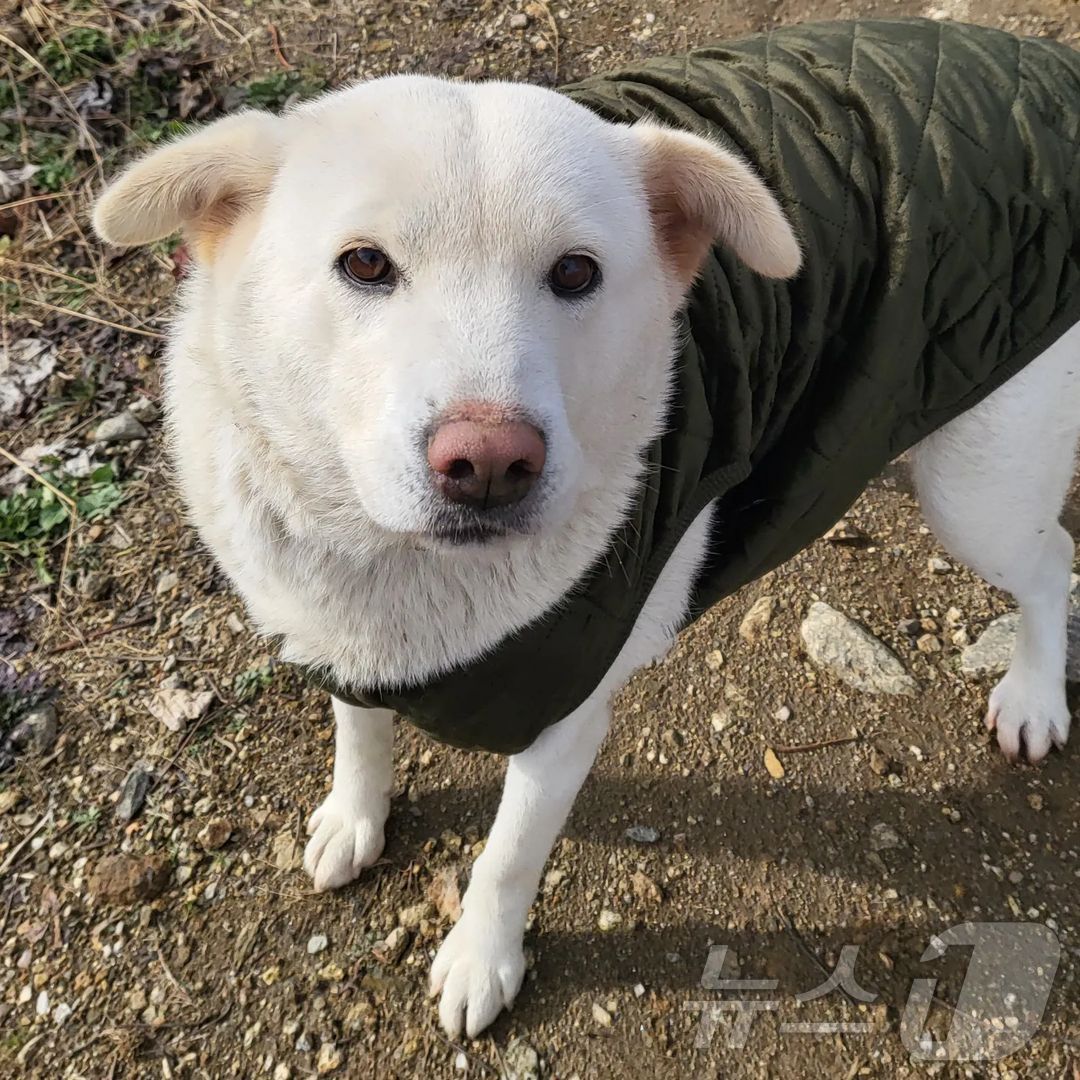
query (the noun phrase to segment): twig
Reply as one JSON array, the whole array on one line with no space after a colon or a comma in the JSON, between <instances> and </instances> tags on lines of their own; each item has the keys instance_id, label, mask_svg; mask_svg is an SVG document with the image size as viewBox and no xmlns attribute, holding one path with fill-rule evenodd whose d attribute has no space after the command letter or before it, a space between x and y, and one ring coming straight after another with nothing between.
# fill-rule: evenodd
<instances>
[{"instance_id":1,"label":"twig","mask_svg":"<svg viewBox=\"0 0 1080 1080\"><path fill-rule=\"evenodd\" d=\"M59 499L68 506L73 515L77 512L76 503L71 497L57 488L44 477L5 448L0 447L0 455L27 474L34 480L46 488Z\"/></svg>"},{"instance_id":2,"label":"twig","mask_svg":"<svg viewBox=\"0 0 1080 1080\"><path fill-rule=\"evenodd\" d=\"M14 847L0 866L0 878L9 870L25 847L30 843L33 838L44 826L51 817L53 812L51 803L41 818L18 844Z\"/></svg>"},{"instance_id":3,"label":"twig","mask_svg":"<svg viewBox=\"0 0 1080 1080\"><path fill-rule=\"evenodd\" d=\"M28 196L14 200L8 203L0 204L0 212L14 209L21 206L54 199L72 198L74 193L68 192L54 192Z\"/></svg>"},{"instance_id":4,"label":"twig","mask_svg":"<svg viewBox=\"0 0 1080 1080\"><path fill-rule=\"evenodd\" d=\"M180 983L170 969L164 957L160 944L157 948L157 957L162 968L165 974L169 980L180 993L189 1005L193 1002L190 993Z\"/></svg>"},{"instance_id":5,"label":"twig","mask_svg":"<svg viewBox=\"0 0 1080 1080\"><path fill-rule=\"evenodd\" d=\"M869 736L858 734L853 736L828 739L809 743L791 746L775 746L773 751L777 754L787 754L805 752L862 741Z\"/></svg>"},{"instance_id":6,"label":"twig","mask_svg":"<svg viewBox=\"0 0 1080 1080\"><path fill-rule=\"evenodd\" d=\"M45 652L44 656L51 656L84 647L92 641L114 633L149 624L155 621L155 616L147 615L127 622L118 623L96 630L79 639L71 639Z\"/></svg>"},{"instance_id":7,"label":"twig","mask_svg":"<svg viewBox=\"0 0 1080 1080\"><path fill-rule=\"evenodd\" d=\"M272 47L276 57L283 68L290 71L294 69L294 65L291 64L283 52L280 40L279 32L275 24L269 23L267 27L271 40Z\"/></svg>"},{"instance_id":8,"label":"twig","mask_svg":"<svg viewBox=\"0 0 1080 1080\"><path fill-rule=\"evenodd\" d=\"M100 324L120 331L144 336L159 340L165 340L166 335L159 332L120 324L97 316L52 304L36 298L23 296L22 300L58 313Z\"/></svg>"}]
</instances>

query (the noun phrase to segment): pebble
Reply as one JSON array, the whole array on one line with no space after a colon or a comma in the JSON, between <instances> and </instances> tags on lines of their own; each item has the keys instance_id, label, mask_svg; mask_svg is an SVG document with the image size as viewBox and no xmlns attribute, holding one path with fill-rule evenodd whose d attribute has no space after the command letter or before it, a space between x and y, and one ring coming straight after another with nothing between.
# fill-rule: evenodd
<instances>
[{"instance_id":1,"label":"pebble","mask_svg":"<svg viewBox=\"0 0 1080 1080\"><path fill-rule=\"evenodd\" d=\"M625 830L625 834L627 838L634 842L648 844L654 843L658 841L660 837L659 831L651 826L641 825L633 825Z\"/></svg>"},{"instance_id":2,"label":"pebble","mask_svg":"<svg viewBox=\"0 0 1080 1080\"><path fill-rule=\"evenodd\" d=\"M224 846L232 836L232 827L229 821L221 817L212 819L206 823L197 835L198 842L203 849L207 851L217 850Z\"/></svg>"},{"instance_id":3,"label":"pebble","mask_svg":"<svg viewBox=\"0 0 1080 1080\"><path fill-rule=\"evenodd\" d=\"M384 940L375 944L372 948L372 952L379 961L386 964L396 964L403 956L410 942L410 932L403 927L399 926L390 931Z\"/></svg>"},{"instance_id":4,"label":"pebble","mask_svg":"<svg viewBox=\"0 0 1080 1080\"><path fill-rule=\"evenodd\" d=\"M138 396L127 407L127 412L141 423L150 423L158 419L160 412L156 404L146 397Z\"/></svg>"},{"instance_id":5,"label":"pebble","mask_svg":"<svg viewBox=\"0 0 1080 1080\"><path fill-rule=\"evenodd\" d=\"M322 1042L317 1059L317 1071L319 1075L326 1075L335 1071L343 1064L343 1057L341 1053L333 1042Z\"/></svg>"},{"instance_id":6,"label":"pebble","mask_svg":"<svg viewBox=\"0 0 1080 1080\"><path fill-rule=\"evenodd\" d=\"M878 852L899 847L902 842L900 836L892 826L884 822L878 822L872 826L870 832L869 845L872 851Z\"/></svg>"},{"instance_id":7,"label":"pebble","mask_svg":"<svg viewBox=\"0 0 1080 1080\"><path fill-rule=\"evenodd\" d=\"M946 574L952 572L953 568L951 564L942 558L934 556L928 559L928 569L933 574Z\"/></svg>"},{"instance_id":8,"label":"pebble","mask_svg":"<svg viewBox=\"0 0 1080 1080\"><path fill-rule=\"evenodd\" d=\"M292 1074L291 1069L287 1063L279 1063L275 1068L273 1074L273 1080L291 1080Z\"/></svg>"},{"instance_id":9,"label":"pebble","mask_svg":"<svg viewBox=\"0 0 1080 1080\"><path fill-rule=\"evenodd\" d=\"M52 748L58 736L58 723L56 710L50 705L43 705L24 714L21 720L9 733L5 742L5 748L10 748L20 751L29 751L39 756L47 754Z\"/></svg>"},{"instance_id":10,"label":"pebble","mask_svg":"<svg viewBox=\"0 0 1080 1080\"><path fill-rule=\"evenodd\" d=\"M62 1026L73 1013L73 1007L65 1003L59 1003L53 1010L52 1016L54 1023L58 1026Z\"/></svg>"},{"instance_id":11,"label":"pebble","mask_svg":"<svg viewBox=\"0 0 1080 1080\"><path fill-rule=\"evenodd\" d=\"M115 818L122 823L130 822L141 812L153 778L148 762L140 760L127 774L122 789L120 798L115 809Z\"/></svg>"},{"instance_id":12,"label":"pebble","mask_svg":"<svg viewBox=\"0 0 1080 1080\"><path fill-rule=\"evenodd\" d=\"M622 922L622 915L608 909L602 909L599 915L597 924L599 929L603 932L609 932L617 928Z\"/></svg>"},{"instance_id":13,"label":"pebble","mask_svg":"<svg viewBox=\"0 0 1080 1080\"><path fill-rule=\"evenodd\" d=\"M923 653L932 653L939 652L942 646L938 637L930 633L921 635L917 640L916 646L919 651Z\"/></svg>"},{"instance_id":14,"label":"pebble","mask_svg":"<svg viewBox=\"0 0 1080 1080\"><path fill-rule=\"evenodd\" d=\"M529 16L522 12L518 12L511 15L508 21L510 29L520 30L526 28L529 22Z\"/></svg>"},{"instance_id":15,"label":"pebble","mask_svg":"<svg viewBox=\"0 0 1080 1080\"><path fill-rule=\"evenodd\" d=\"M23 798L23 792L18 787L12 787L0 792L0 814L6 814L16 807Z\"/></svg>"},{"instance_id":16,"label":"pebble","mask_svg":"<svg viewBox=\"0 0 1080 1080\"><path fill-rule=\"evenodd\" d=\"M873 540L866 532L846 519L841 519L824 535L823 539L831 543L841 545L860 546L868 544Z\"/></svg>"},{"instance_id":17,"label":"pebble","mask_svg":"<svg viewBox=\"0 0 1080 1080\"><path fill-rule=\"evenodd\" d=\"M781 722L785 722L790 719L792 715L792 711L790 707L786 705L781 705L773 715L776 720Z\"/></svg>"},{"instance_id":18,"label":"pebble","mask_svg":"<svg viewBox=\"0 0 1080 1080\"><path fill-rule=\"evenodd\" d=\"M170 592L178 587L179 583L179 575L174 571L170 570L163 573L159 578L155 588L155 593L159 596Z\"/></svg>"},{"instance_id":19,"label":"pebble","mask_svg":"<svg viewBox=\"0 0 1080 1080\"><path fill-rule=\"evenodd\" d=\"M722 650L715 649L706 654L705 659L706 666L712 671L717 671L724 665L724 656Z\"/></svg>"},{"instance_id":20,"label":"pebble","mask_svg":"<svg viewBox=\"0 0 1080 1080\"><path fill-rule=\"evenodd\" d=\"M50 1008L48 991L41 990L37 998L35 1006L35 1011L37 1015L43 1017L48 1015Z\"/></svg>"},{"instance_id":21,"label":"pebble","mask_svg":"<svg viewBox=\"0 0 1080 1080\"><path fill-rule=\"evenodd\" d=\"M780 780L785 776L785 769L775 752L772 748L766 748L764 755L764 765L769 774L773 779Z\"/></svg>"},{"instance_id":22,"label":"pebble","mask_svg":"<svg viewBox=\"0 0 1080 1080\"><path fill-rule=\"evenodd\" d=\"M960 671L967 676L998 675L1006 671L1011 660L1021 616L1018 612L1010 612L992 621L974 643L963 649L960 660ZM1066 676L1070 682L1080 682L1080 598L1074 590L1069 610Z\"/></svg>"},{"instance_id":23,"label":"pebble","mask_svg":"<svg viewBox=\"0 0 1080 1080\"><path fill-rule=\"evenodd\" d=\"M540 1080L540 1061L539 1054L529 1043L522 1039L515 1039L509 1043L503 1056L503 1071L499 1080Z\"/></svg>"},{"instance_id":24,"label":"pebble","mask_svg":"<svg viewBox=\"0 0 1080 1080\"><path fill-rule=\"evenodd\" d=\"M827 604L819 601L813 604L800 629L801 637L811 660L819 666L831 671L847 684L861 691L899 695L911 695L917 691L917 683L904 669L896 655L860 625Z\"/></svg>"},{"instance_id":25,"label":"pebble","mask_svg":"<svg viewBox=\"0 0 1080 1080\"><path fill-rule=\"evenodd\" d=\"M328 940L325 934L317 934L310 937L307 943L307 950L308 954L313 955L320 953L326 949L328 945Z\"/></svg>"},{"instance_id":26,"label":"pebble","mask_svg":"<svg viewBox=\"0 0 1080 1080\"><path fill-rule=\"evenodd\" d=\"M601 1004L593 1002L592 1007L592 1015L594 1020L600 1025L604 1027L610 1027L612 1024L612 1015Z\"/></svg>"},{"instance_id":27,"label":"pebble","mask_svg":"<svg viewBox=\"0 0 1080 1080\"><path fill-rule=\"evenodd\" d=\"M235 612L230 612L226 620L226 625L230 632L238 635L244 633L246 629L242 621Z\"/></svg>"},{"instance_id":28,"label":"pebble","mask_svg":"<svg viewBox=\"0 0 1080 1080\"><path fill-rule=\"evenodd\" d=\"M467 1056L463 1051L459 1051L455 1056L453 1064L456 1071L466 1073L468 1070L469 1065Z\"/></svg>"},{"instance_id":29,"label":"pebble","mask_svg":"<svg viewBox=\"0 0 1080 1080\"><path fill-rule=\"evenodd\" d=\"M125 906L154 899L163 893L172 877L170 860L162 853L152 853L141 857L120 854L107 856L99 861L88 880L89 892L98 902Z\"/></svg>"},{"instance_id":30,"label":"pebble","mask_svg":"<svg viewBox=\"0 0 1080 1080\"><path fill-rule=\"evenodd\" d=\"M776 599L768 594L760 597L748 610L741 622L738 631L740 636L749 643L754 643L759 639L772 620L776 606Z\"/></svg>"},{"instance_id":31,"label":"pebble","mask_svg":"<svg viewBox=\"0 0 1080 1080\"><path fill-rule=\"evenodd\" d=\"M124 410L118 414L103 421L99 424L94 434L94 440L103 443L111 443L129 441L146 438L148 434L147 430L130 411Z\"/></svg>"},{"instance_id":32,"label":"pebble","mask_svg":"<svg viewBox=\"0 0 1080 1080\"><path fill-rule=\"evenodd\" d=\"M422 921L430 919L435 913L434 905L429 901L424 901L401 909L398 913L398 921L400 926L411 930L417 929Z\"/></svg>"},{"instance_id":33,"label":"pebble","mask_svg":"<svg viewBox=\"0 0 1080 1080\"><path fill-rule=\"evenodd\" d=\"M102 600L107 596L112 584L110 576L102 571L90 570L82 573L78 580L78 589L80 594L91 600L96 601Z\"/></svg>"}]
</instances>

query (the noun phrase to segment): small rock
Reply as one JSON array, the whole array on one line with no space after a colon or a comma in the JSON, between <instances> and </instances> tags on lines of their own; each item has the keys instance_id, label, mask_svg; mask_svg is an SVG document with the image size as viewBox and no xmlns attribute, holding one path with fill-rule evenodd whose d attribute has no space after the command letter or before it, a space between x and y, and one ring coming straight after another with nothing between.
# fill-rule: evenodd
<instances>
[{"instance_id":1,"label":"small rock","mask_svg":"<svg viewBox=\"0 0 1080 1080\"><path fill-rule=\"evenodd\" d=\"M399 926L390 931L384 940L375 944L372 948L372 952L379 961L386 964L396 964L403 956L410 942L410 933L403 927Z\"/></svg>"},{"instance_id":2,"label":"small rock","mask_svg":"<svg viewBox=\"0 0 1080 1080\"><path fill-rule=\"evenodd\" d=\"M717 671L724 665L724 656L721 650L715 649L706 654L705 659L706 666L712 671Z\"/></svg>"},{"instance_id":3,"label":"small rock","mask_svg":"<svg viewBox=\"0 0 1080 1080\"><path fill-rule=\"evenodd\" d=\"M81 573L78 580L78 589L80 594L93 601L100 601L106 597L112 585L110 576L102 571L92 570Z\"/></svg>"},{"instance_id":4,"label":"small rock","mask_svg":"<svg viewBox=\"0 0 1080 1080\"><path fill-rule=\"evenodd\" d=\"M783 705L774 712L774 719L781 722L785 722L790 719L792 715L792 711L790 707L786 705Z\"/></svg>"},{"instance_id":5,"label":"small rock","mask_svg":"<svg viewBox=\"0 0 1080 1080\"><path fill-rule=\"evenodd\" d=\"M459 1051L455 1056L454 1061L454 1067L455 1071L466 1073L468 1070L469 1065L467 1056L463 1051Z\"/></svg>"},{"instance_id":6,"label":"small rock","mask_svg":"<svg viewBox=\"0 0 1080 1080\"><path fill-rule=\"evenodd\" d=\"M50 1010L49 997L47 990L42 989L38 995L35 1006L35 1011L38 1016L47 1016Z\"/></svg>"},{"instance_id":7,"label":"small rock","mask_svg":"<svg viewBox=\"0 0 1080 1080\"><path fill-rule=\"evenodd\" d=\"M952 572L953 568L952 565L942 558L934 556L928 559L928 569L933 574L946 574Z\"/></svg>"},{"instance_id":8,"label":"small rock","mask_svg":"<svg viewBox=\"0 0 1080 1080\"><path fill-rule=\"evenodd\" d=\"M163 595L172 591L178 587L179 583L179 576L175 571L169 570L161 574L157 582L155 589L156 595Z\"/></svg>"},{"instance_id":9,"label":"small rock","mask_svg":"<svg viewBox=\"0 0 1080 1080\"><path fill-rule=\"evenodd\" d=\"M617 928L622 922L622 915L608 909L602 909L598 918L598 928L603 932L609 932Z\"/></svg>"},{"instance_id":10,"label":"small rock","mask_svg":"<svg viewBox=\"0 0 1080 1080\"><path fill-rule=\"evenodd\" d=\"M865 692L904 695L914 694L918 688L915 680L906 673L896 655L861 626L825 603L815 601L801 627L801 637L811 660L819 666L831 671L847 684Z\"/></svg>"},{"instance_id":11,"label":"small rock","mask_svg":"<svg viewBox=\"0 0 1080 1080\"><path fill-rule=\"evenodd\" d=\"M864 546L872 543L872 538L863 530L846 519L841 519L824 535L823 539L834 544L852 546Z\"/></svg>"},{"instance_id":12,"label":"small rock","mask_svg":"<svg viewBox=\"0 0 1080 1080\"><path fill-rule=\"evenodd\" d=\"M922 623L920 619L914 618L900 620L898 627L899 631L909 637L914 637L922 632Z\"/></svg>"},{"instance_id":13,"label":"small rock","mask_svg":"<svg viewBox=\"0 0 1080 1080\"><path fill-rule=\"evenodd\" d=\"M773 779L780 780L785 776L785 769L775 752L772 748L766 748L764 755L764 764L769 774Z\"/></svg>"},{"instance_id":14,"label":"small rock","mask_svg":"<svg viewBox=\"0 0 1080 1080\"><path fill-rule=\"evenodd\" d=\"M664 898L661 888L648 876L638 869L633 875L631 881L634 893L641 901L647 904L660 904Z\"/></svg>"},{"instance_id":15,"label":"small rock","mask_svg":"<svg viewBox=\"0 0 1080 1080\"><path fill-rule=\"evenodd\" d=\"M643 983L636 983L633 988L633 992L636 998L642 998L646 992L646 988Z\"/></svg>"},{"instance_id":16,"label":"small rock","mask_svg":"<svg viewBox=\"0 0 1080 1080\"><path fill-rule=\"evenodd\" d=\"M141 811L153 779L147 762L139 760L126 776L118 803L115 809L115 818L122 823L131 822Z\"/></svg>"},{"instance_id":17,"label":"small rock","mask_svg":"<svg viewBox=\"0 0 1080 1080\"><path fill-rule=\"evenodd\" d=\"M244 633L246 629L243 623L235 612L230 612L226 619L226 625L230 632L237 635Z\"/></svg>"},{"instance_id":18,"label":"small rock","mask_svg":"<svg viewBox=\"0 0 1080 1080\"><path fill-rule=\"evenodd\" d=\"M642 825L635 825L625 829L625 836L633 842L649 844L659 841L660 834L658 830L650 826Z\"/></svg>"},{"instance_id":19,"label":"small rock","mask_svg":"<svg viewBox=\"0 0 1080 1080\"><path fill-rule=\"evenodd\" d=\"M341 1053L333 1042L323 1042L318 1053L316 1068L319 1075L327 1075L337 1070L343 1064L343 1057Z\"/></svg>"},{"instance_id":20,"label":"small rock","mask_svg":"<svg viewBox=\"0 0 1080 1080\"><path fill-rule=\"evenodd\" d=\"M285 1063L279 1063L275 1068L273 1074L273 1080L291 1080L292 1074L290 1066Z\"/></svg>"},{"instance_id":21,"label":"small rock","mask_svg":"<svg viewBox=\"0 0 1080 1080\"><path fill-rule=\"evenodd\" d=\"M160 415L160 411L154 402L148 398L140 396L134 399L127 407L127 412L137 420L144 424L157 420Z\"/></svg>"},{"instance_id":22,"label":"small rock","mask_svg":"<svg viewBox=\"0 0 1080 1080\"><path fill-rule=\"evenodd\" d=\"M171 877L171 863L164 854L154 853L139 857L122 854L107 856L99 861L88 880L89 892L98 902L117 905L129 905L154 899L162 893L168 885Z\"/></svg>"},{"instance_id":23,"label":"small rock","mask_svg":"<svg viewBox=\"0 0 1080 1080\"><path fill-rule=\"evenodd\" d=\"M6 814L16 807L23 798L23 793L18 787L12 787L0 792L0 814Z\"/></svg>"},{"instance_id":24,"label":"small rock","mask_svg":"<svg viewBox=\"0 0 1080 1080\"><path fill-rule=\"evenodd\" d=\"M413 931L418 928L421 922L431 918L435 911L434 906L430 901L426 900L402 909L398 913L398 921L400 926Z\"/></svg>"},{"instance_id":25,"label":"small rock","mask_svg":"<svg viewBox=\"0 0 1080 1080\"><path fill-rule=\"evenodd\" d=\"M738 632L743 639L750 643L756 642L761 636L772 620L776 606L776 601L774 597L767 595L758 598L749 609L740 624Z\"/></svg>"},{"instance_id":26,"label":"small rock","mask_svg":"<svg viewBox=\"0 0 1080 1080\"><path fill-rule=\"evenodd\" d=\"M43 705L24 714L19 723L9 732L5 742L5 748L21 752L28 751L38 756L43 756L51 750L58 736L58 724L56 709L50 705Z\"/></svg>"},{"instance_id":27,"label":"small rock","mask_svg":"<svg viewBox=\"0 0 1080 1080\"><path fill-rule=\"evenodd\" d=\"M146 438L148 434L147 429L128 411L126 410L101 422L94 433L95 440L102 443L113 443Z\"/></svg>"},{"instance_id":28,"label":"small rock","mask_svg":"<svg viewBox=\"0 0 1080 1080\"><path fill-rule=\"evenodd\" d=\"M60 1003L54 1007L52 1015L53 1021L57 1026L61 1026L69 1019L73 1012L73 1007L65 1003Z\"/></svg>"},{"instance_id":29,"label":"small rock","mask_svg":"<svg viewBox=\"0 0 1080 1080\"><path fill-rule=\"evenodd\" d=\"M1021 618L1019 612L1010 612L992 621L974 643L963 649L960 660L960 671L967 676L996 675L1004 673L1009 667ZM1066 677L1070 682L1080 682L1080 594L1074 586L1070 599L1068 626Z\"/></svg>"},{"instance_id":30,"label":"small rock","mask_svg":"<svg viewBox=\"0 0 1080 1080\"><path fill-rule=\"evenodd\" d=\"M225 845L232 835L232 826L228 820L220 818L214 818L207 822L197 835L197 841L204 850L211 851L219 849Z\"/></svg>"},{"instance_id":31,"label":"small rock","mask_svg":"<svg viewBox=\"0 0 1080 1080\"><path fill-rule=\"evenodd\" d=\"M328 940L325 934L318 934L310 936L306 946L308 954L313 955L320 953L326 949L328 945Z\"/></svg>"},{"instance_id":32,"label":"small rock","mask_svg":"<svg viewBox=\"0 0 1080 1080\"><path fill-rule=\"evenodd\" d=\"M162 688L155 692L148 705L148 711L172 732L179 733L184 730L188 722L198 719L207 711L215 696L212 691L196 692L178 688Z\"/></svg>"},{"instance_id":33,"label":"small rock","mask_svg":"<svg viewBox=\"0 0 1080 1080\"><path fill-rule=\"evenodd\" d=\"M893 764L888 756L877 747L872 747L870 755L870 767L872 772L879 776L884 776L893 771Z\"/></svg>"},{"instance_id":34,"label":"small rock","mask_svg":"<svg viewBox=\"0 0 1080 1080\"><path fill-rule=\"evenodd\" d=\"M958 647L965 648L971 644L970 634L966 628L959 628L952 633L951 638L952 643Z\"/></svg>"},{"instance_id":35,"label":"small rock","mask_svg":"<svg viewBox=\"0 0 1080 1080\"><path fill-rule=\"evenodd\" d=\"M604 1027L610 1027L612 1024L612 1016L601 1004L593 1002L592 1007L592 1015L595 1022Z\"/></svg>"},{"instance_id":36,"label":"small rock","mask_svg":"<svg viewBox=\"0 0 1080 1080\"><path fill-rule=\"evenodd\" d=\"M511 15L508 21L509 28L517 30L523 29L527 27L529 22L529 16L522 12L518 12Z\"/></svg>"},{"instance_id":37,"label":"small rock","mask_svg":"<svg viewBox=\"0 0 1080 1080\"><path fill-rule=\"evenodd\" d=\"M1044 805L1043 797L1039 794L1034 793L1027 795L1027 800L1032 809L1038 812L1042 810Z\"/></svg>"},{"instance_id":38,"label":"small rock","mask_svg":"<svg viewBox=\"0 0 1080 1080\"><path fill-rule=\"evenodd\" d=\"M515 1039L509 1043L503 1056L504 1069L500 1080L540 1080L540 1060L539 1055L533 1047L523 1039Z\"/></svg>"},{"instance_id":39,"label":"small rock","mask_svg":"<svg viewBox=\"0 0 1080 1080\"><path fill-rule=\"evenodd\" d=\"M869 845L872 851L878 852L895 848L901 846L902 841L898 833L888 824L884 822L878 822L871 827Z\"/></svg>"},{"instance_id":40,"label":"small rock","mask_svg":"<svg viewBox=\"0 0 1080 1080\"><path fill-rule=\"evenodd\" d=\"M923 653L935 653L941 650L941 643L937 636L930 633L921 635L917 640L916 646L919 651Z\"/></svg>"}]
</instances>

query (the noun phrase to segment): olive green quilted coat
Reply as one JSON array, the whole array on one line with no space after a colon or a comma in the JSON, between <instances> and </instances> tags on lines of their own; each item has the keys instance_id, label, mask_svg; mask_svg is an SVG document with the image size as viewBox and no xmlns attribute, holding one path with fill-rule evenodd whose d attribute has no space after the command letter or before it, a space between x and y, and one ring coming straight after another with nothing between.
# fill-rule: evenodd
<instances>
[{"instance_id":1,"label":"olive green quilted coat","mask_svg":"<svg viewBox=\"0 0 1080 1080\"><path fill-rule=\"evenodd\" d=\"M945 22L902 20L808 24L634 66L564 88L567 95L612 120L630 122L644 116L722 141L751 161L781 201L802 242L806 266L792 282L763 281L719 248L707 260L684 315L687 342L677 362L678 389L665 435L649 448L649 479L610 551L566 601L505 641L495 653L423 686L374 692L334 689L359 704L392 706L436 738L461 747L516 753L587 699L615 657L675 543L708 500L720 499L711 556L696 590L694 614L785 561L829 528L887 462L1000 386L1080 318L1080 55L1055 43Z\"/></svg>"}]
</instances>

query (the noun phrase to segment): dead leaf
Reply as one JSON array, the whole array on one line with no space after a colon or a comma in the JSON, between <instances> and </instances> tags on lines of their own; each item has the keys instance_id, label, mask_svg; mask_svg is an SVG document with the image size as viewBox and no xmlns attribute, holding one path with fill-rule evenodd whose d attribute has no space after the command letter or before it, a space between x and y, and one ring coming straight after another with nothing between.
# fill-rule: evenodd
<instances>
[{"instance_id":1,"label":"dead leaf","mask_svg":"<svg viewBox=\"0 0 1080 1080\"><path fill-rule=\"evenodd\" d=\"M456 923L462 914L459 867L443 867L435 873L427 891L427 897L435 906L440 916Z\"/></svg>"},{"instance_id":2,"label":"dead leaf","mask_svg":"<svg viewBox=\"0 0 1080 1080\"><path fill-rule=\"evenodd\" d=\"M149 712L171 731L179 733L183 731L187 723L200 718L208 709L215 696L212 691L197 692L181 689L161 689L155 692L148 705Z\"/></svg>"},{"instance_id":3,"label":"dead leaf","mask_svg":"<svg viewBox=\"0 0 1080 1080\"><path fill-rule=\"evenodd\" d=\"M278 870L287 871L300 867L302 850L300 845L297 841L293 829L289 828L279 833L272 842L271 849L273 863Z\"/></svg>"},{"instance_id":4,"label":"dead leaf","mask_svg":"<svg viewBox=\"0 0 1080 1080\"><path fill-rule=\"evenodd\" d=\"M772 748L766 748L764 755L764 764L771 777L778 780L785 776L785 769L776 754Z\"/></svg>"}]
</instances>

